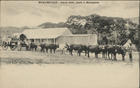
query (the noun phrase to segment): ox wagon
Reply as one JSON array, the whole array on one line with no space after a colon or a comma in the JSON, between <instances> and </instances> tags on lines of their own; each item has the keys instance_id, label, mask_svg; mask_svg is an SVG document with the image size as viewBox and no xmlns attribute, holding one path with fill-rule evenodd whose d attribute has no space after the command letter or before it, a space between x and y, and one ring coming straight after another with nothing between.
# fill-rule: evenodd
<instances>
[{"instance_id":1,"label":"ox wagon","mask_svg":"<svg viewBox=\"0 0 140 88\"><path fill-rule=\"evenodd\" d=\"M8 49L9 46L11 50L15 50L17 48L18 44L18 39L12 39L9 41L3 41L2 43L2 47L5 51L6 50Z\"/></svg>"}]
</instances>

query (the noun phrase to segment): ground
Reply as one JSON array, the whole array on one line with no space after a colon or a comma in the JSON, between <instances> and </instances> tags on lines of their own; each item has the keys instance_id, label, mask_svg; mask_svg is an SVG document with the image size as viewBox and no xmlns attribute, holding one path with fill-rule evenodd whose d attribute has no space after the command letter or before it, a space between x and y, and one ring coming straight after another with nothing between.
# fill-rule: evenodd
<instances>
[{"instance_id":1,"label":"ground","mask_svg":"<svg viewBox=\"0 0 140 88\"><path fill-rule=\"evenodd\" d=\"M78 54L76 53L75 52L73 56L69 55L69 53L67 52L64 54L63 55L61 51L57 51L54 55L54 53L50 54L52 53L45 53L38 51L34 52L36 51L28 51L22 50L24 51L20 51L14 50L16 51L6 50L2 50L1 48L1 56L0 54L1 62L4 63L12 63L17 64L15 63L20 64L89 64L106 63L122 63L122 64L125 63L130 63L129 58L127 53L125 57L126 58L124 62L123 63L122 59L121 55L117 55L117 57L118 61L107 60L106 61L104 57L103 59L101 54L99 54L99 58L95 58L94 54L92 53L90 53L90 58L89 58L82 53L82 55L80 56L76 55ZM133 63L138 62L139 58L139 56L138 52L133 52Z\"/></svg>"},{"instance_id":2,"label":"ground","mask_svg":"<svg viewBox=\"0 0 140 88\"><path fill-rule=\"evenodd\" d=\"M122 61L120 55L117 56L118 60L119 61L106 60L99 55L99 59L95 58L93 54L92 54L90 58L89 58L83 54L80 57L76 55L76 53L72 56L71 57L68 53L64 54L61 54L61 52L56 52L56 54L50 54L38 52L26 51L13 51L9 50L3 51L1 48L0 55L1 62L0 69L0 88L139 88L139 61L138 52L133 52L133 62L129 62L128 53L126 56L126 61Z\"/></svg>"}]
</instances>

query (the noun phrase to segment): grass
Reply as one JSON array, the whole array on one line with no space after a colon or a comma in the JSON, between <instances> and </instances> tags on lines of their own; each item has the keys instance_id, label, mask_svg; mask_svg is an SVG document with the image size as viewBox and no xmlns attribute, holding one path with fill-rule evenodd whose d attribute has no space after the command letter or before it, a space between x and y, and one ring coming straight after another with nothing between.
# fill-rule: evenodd
<instances>
[{"instance_id":1,"label":"grass","mask_svg":"<svg viewBox=\"0 0 140 88\"><path fill-rule=\"evenodd\" d=\"M93 53L92 55L91 53L91 57L89 58L83 54L82 56L77 56L75 52L73 56L72 56L67 53L66 54L62 54L59 52L58 52L55 54L36 52L26 51L2 51L2 56L1 54L0 61L1 63L14 64L96 64L111 63L111 64L118 63L126 63L124 64L130 63L129 59L126 58L126 61L122 61L119 57L118 60L119 61L105 60L103 57L102 59L100 54L99 57L100 58L95 58ZM138 57L134 59L134 62L138 62Z\"/></svg>"}]
</instances>

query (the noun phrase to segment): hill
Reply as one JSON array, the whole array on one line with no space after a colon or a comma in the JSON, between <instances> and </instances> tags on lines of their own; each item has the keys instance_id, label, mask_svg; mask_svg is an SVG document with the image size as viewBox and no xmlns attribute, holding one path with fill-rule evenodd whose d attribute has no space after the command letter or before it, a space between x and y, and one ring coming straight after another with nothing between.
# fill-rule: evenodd
<instances>
[{"instance_id":1,"label":"hill","mask_svg":"<svg viewBox=\"0 0 140 88\"><path fill-rule=\"evenodd\" d=\"M26 29L30 29L30 28L26 26L22 27L16 27L12 26L9 26L5 27L0 27L0 37L6 36L10 36L14 33L20 33Z\"/></svg>"},{"instance_id":2,"label":"hill","mask_svg":"<svg viewBox=\"0 0 140 88\"><path fill-rule=\"evenodd\" d=\"M59 28L66 27L66 26L64 22L56 23L46 22L44 23L43 23L39 25L38 26L38 27L45 28Z\"/></svg>"}]
</instances>

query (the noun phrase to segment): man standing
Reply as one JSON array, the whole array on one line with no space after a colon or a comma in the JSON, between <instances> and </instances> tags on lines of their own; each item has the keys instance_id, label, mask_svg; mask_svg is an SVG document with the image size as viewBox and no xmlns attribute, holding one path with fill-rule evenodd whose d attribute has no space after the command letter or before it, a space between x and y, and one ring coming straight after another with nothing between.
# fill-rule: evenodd
<instances>
[{"instance_id":1,"label":"man standing","mask_svg":"<svg viewBox=\"0 0 140 88\"><path fill-rule=\"evenodd\" d=\"M132 63L132 43L130 43L128 47L129 58Z\"/></svg>"}]
</instances>

